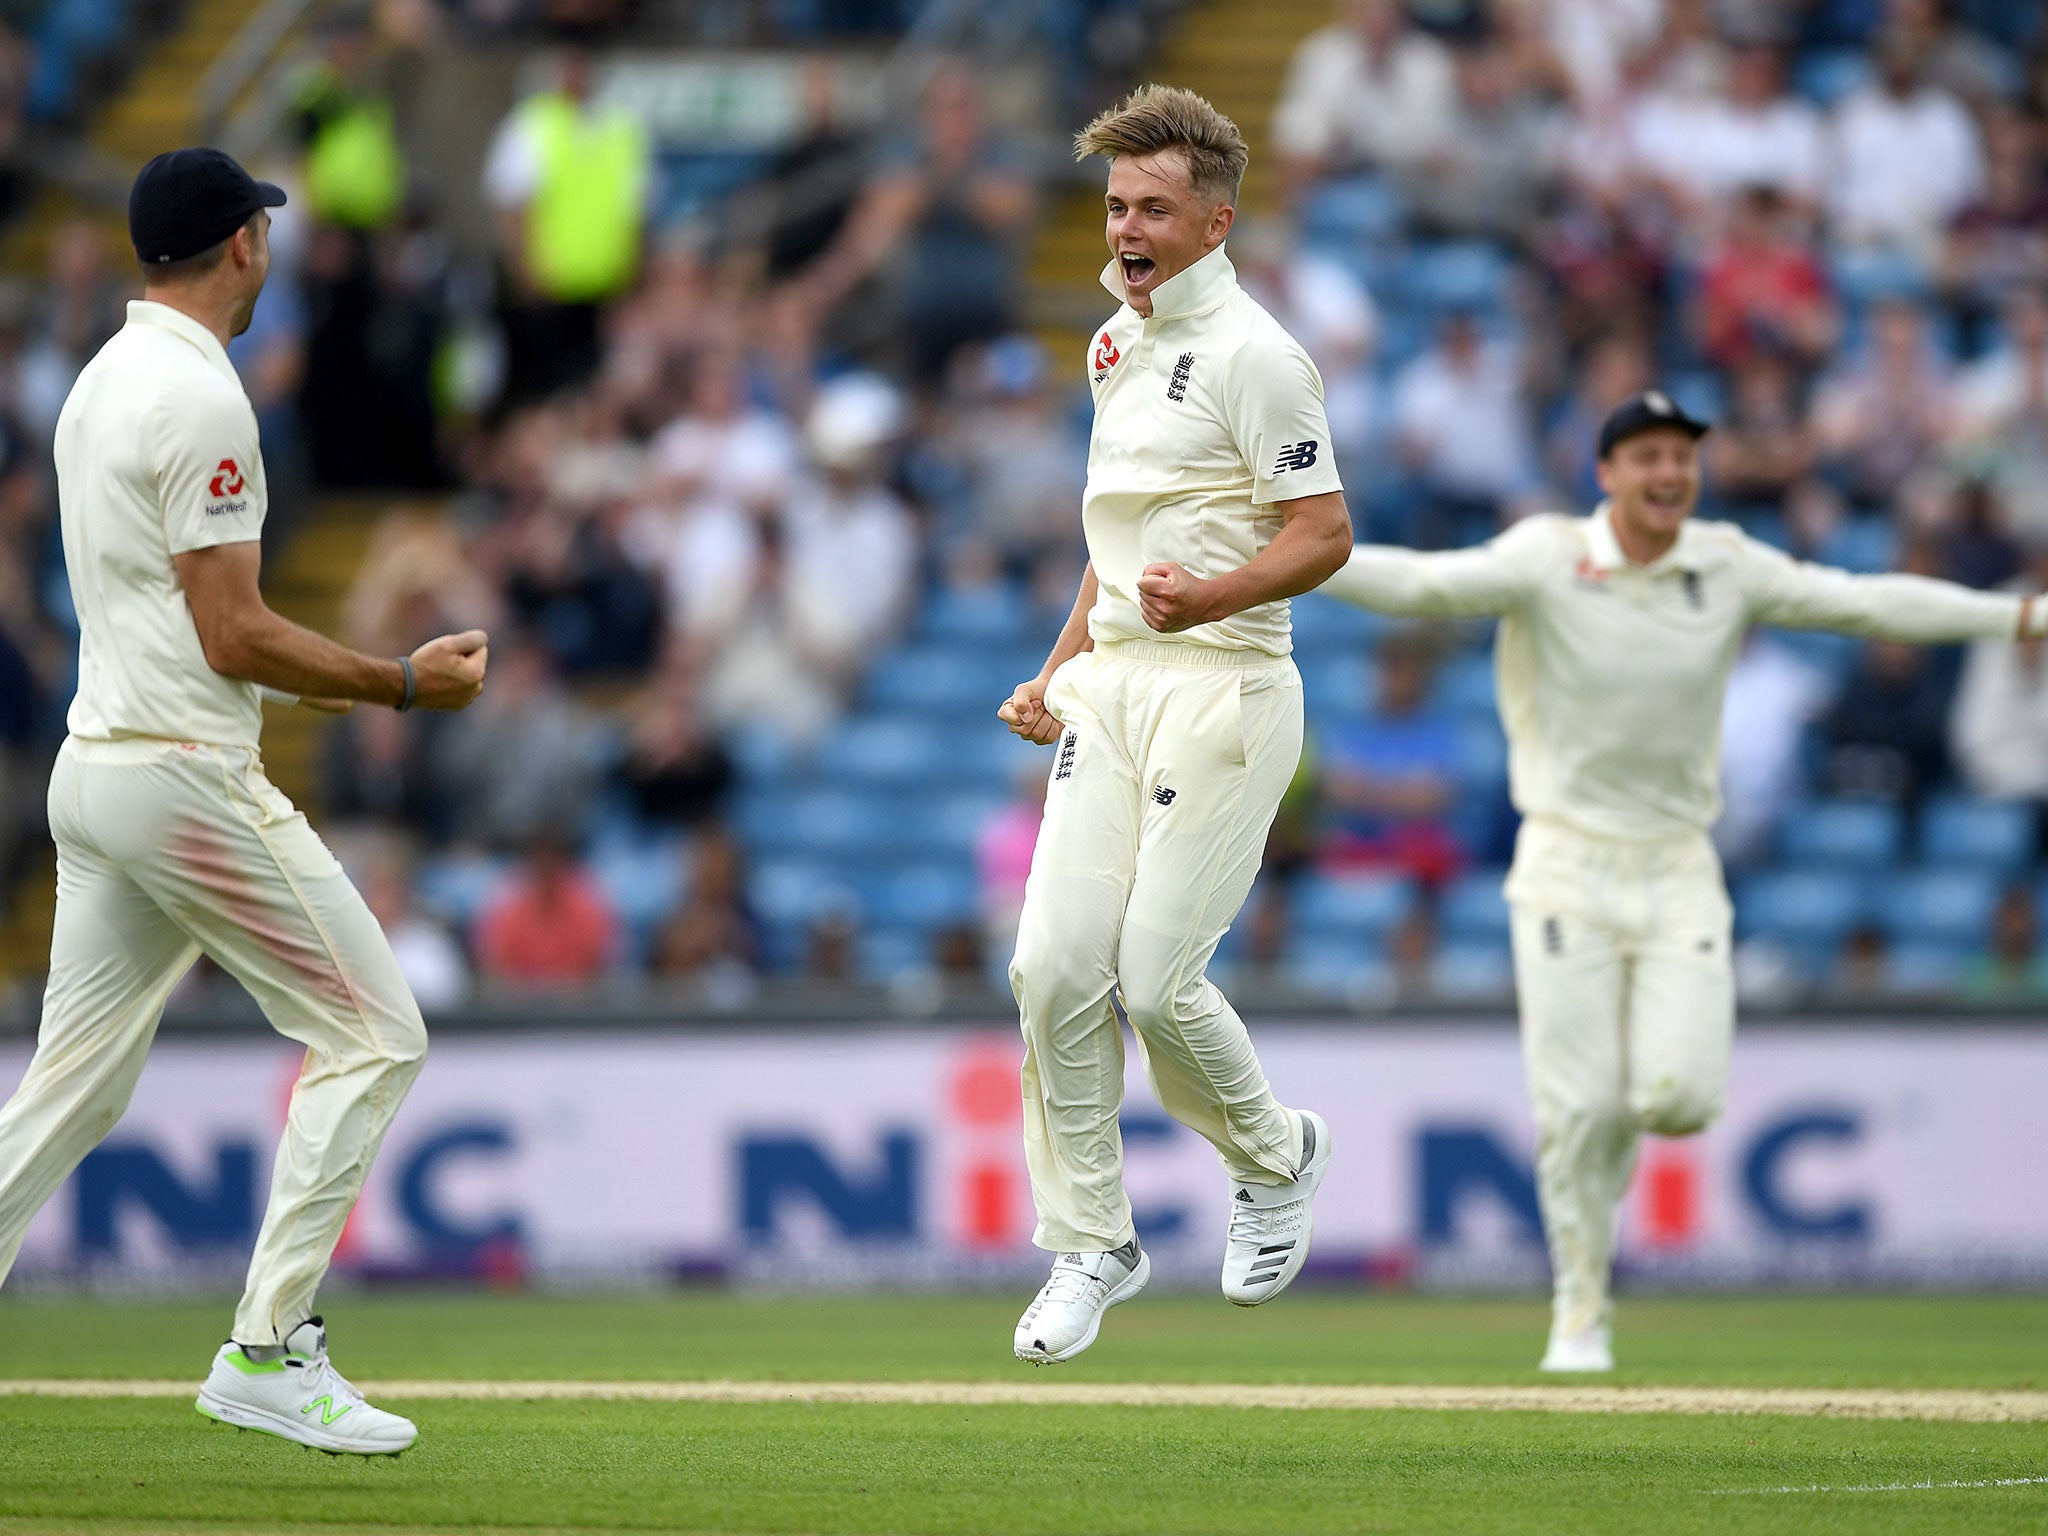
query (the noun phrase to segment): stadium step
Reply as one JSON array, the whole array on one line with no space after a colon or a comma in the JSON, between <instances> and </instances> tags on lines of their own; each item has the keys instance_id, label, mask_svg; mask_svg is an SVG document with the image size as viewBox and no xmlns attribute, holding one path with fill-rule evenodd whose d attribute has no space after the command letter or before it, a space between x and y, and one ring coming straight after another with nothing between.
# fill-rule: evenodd
<instances>
[{"instance_id":1,"label":"stadium step","mask_svg":"<svg viewBox=\"0 0 2048 1536\"><path fill-rule=\"evenodd\" d=\"M1241 201L1241 217L1271 213L1275 183L1268 126L1290 59L1303 37L1332 21L1330 0L1262 0L1256 7L1227 0L1198 0L1180 15L1145 74L1146 78L1195 90L1240 124L1253 151ZM1092 180L1058 195L1031 251L1029 314L1056 368L1068 368L1083 351L1090 332L1109 307L1096 276L1105 261L1100 187Z\"/></svg>"},{"instance_id":2,"label":"stadium step","mask_svg":"<svg viewBox=\"0 0 2048 1536\"><path fill-rule=\"evenodd\" d=\"M104 223L117 249L126 249L125 187L133 172L156 153L201 141L198 88L207 73L260 8L263 0L187 0L176 24L163 36L137 43L142 56L117 94L97 113L87 136L90 152L105 168L105 202L88 201L67 187L47 182L31 206L0 240L0 272L31 275L44 269L52 236L68 222L84 214Z\"/></svg>"}]
</instances>

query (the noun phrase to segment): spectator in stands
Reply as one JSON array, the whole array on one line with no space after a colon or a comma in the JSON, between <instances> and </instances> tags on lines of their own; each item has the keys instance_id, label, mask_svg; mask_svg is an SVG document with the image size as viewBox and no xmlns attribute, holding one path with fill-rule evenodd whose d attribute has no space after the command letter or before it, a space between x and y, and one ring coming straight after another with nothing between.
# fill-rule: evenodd
<instances>
[{"instance_id":1,"label":"spectator in stands","mask_svg":"<svg viewBox=\"0 0 2048 1536\"><path fill-rule=\"evenodd\" d=\"M1455 720L1429 702L1436 650L1433 640L1417 632L1396 631L1381 643L1377 655L1375 695L1370 712L1357 723L1328 732L1321 751L1321 797L1333 816L1332 834L1325 847L1326 860L1342 866L1398 869L1436 887L1457 874L1466 857L1447 821L1459 791L1460 743Z\"/></svg>"},{"instance_id":2,"label":"spectator in stands","mask_svg":"<svg viewBox=\"0 0 2048 1536\"><path fill-rule=\"evenodd\" d=\"M593 801L602 746L599 724L561 687L545 649L512 631L493 634L492 683L489 694L433 738L429 762L437 799L452 836L462 842L500 850L527 846L543 834L570 839L580 836Z\"/></svg>"},{"instance_id":3,"label":"spectator in stands","mask_svg":"<svg viewBox=\"0 0 2048 1536\"><path fill-rule=\"evenodd\" d=\"M28 545L36 502L36 488L23 445L17 439L0 448L15 460L0 473L0 916L4 916L29 853L44 837L44 792L50 756L45 743L59 725L59 707L52 695L58 661L65 651L42 620L31 584L32 561Z\"/></svg>"},{"instance_id":4,"label":"spectator in stands","mask_svg":"<svg viewBox=\"0 0 2048 1536\"><path fill-rule=\"evenodd\" d=\"M1826 273L1803 230L1803 222L1775 187L1757 183L1736 197L1725 238L1705 269L1700 286L1698 324L1702 350L1713 365L1730 370L1761 352L1778 352L1804 370L1815 366L1836 342L1837 318Z\"/></svg>"},{"instance_id":5,"label":"spectator in stands","mask_svg":"<svg viewBox=\"0 0 2048 1536\"><path fill-rule=\"evenodd\" d=\"M1639 150L1647 170L1664 184L1692 227L1711 231L1729 204L1756 189L1768 189L1779 203L1799 210L1814 207L1822 191L1826 167L1823 125L1814 107L1784 90L1782 53L1772 42L1756 39L1738 45L1729 62L1724 87L1700 97L1667 89L1647 107L1637 128Z\"/></svg>"},{"instance_id":6,"label":"spectator in stands","mask_svg":"<svg viewBox=\"0 0 2048 1536\"><path fill-rule=\"evenodd\" d=\"M1752 631L1731 673L1723 707L1721 782L1723 811L1711 834L1727 866L1737 869L1765 857L1775 832L1803 788L1801 745L1805 730L1830 702L1831 680L1766 632Z\"/></svg>"},{"instance_id":7,"label":"spectator in stands","mask_svg":"<svg viewBox=\"0 0 2048 1536\"><path fill-rule=\"evenodd\" d=\"M1393 391L1392 416L1397 454L1420 488L1427 503L1415 541L1425 548L1455 547L1489 536L1511 509L1518 510L1537 485L1534 442L1524 399L1521 359L1513 342L1485 337L1475 313L1455 309L1440 322L1434 344L1398 374Z\"/></svg>"},{"instance_id":8,"label":"spectator in stands","mask_svg":"<svg viewBox=\"0 0 2048 1536\"><path fill-rule=\"evenodd\" d=\"M735 766L719 739L708 731L697 713L693 657L685 647L672 643L661 668L629 712L624 756L618 771L639 815L650 823L697 831L713 825L735 778Z\"/></svg>"},{"instance_id":9,"label":"spectator in stands","mask_svg":"<svg viewBox=\"0 0 2048 1536\"><path fill-rule=\"evenodd\" d=\"M366 866L358 880L366 902L383 930L406 981L421 1008L428 1013L460 1007L468 998L471 985L469 966L460 946L444 927L418 910L411 895L409 852L402 837L387 835L370 839L363 853Z\"/></svg>"},{"instance_id":10,"label":"spectator in stands","mask_svg":"<svg viewBox=\"0 0 2048 1536\"><path fill-rule=\"evenodd\" d=\"M1638 339L1627 333L1610 333L1597 340L1577 367L1570 370L1570 389L1544 434L1543 453L1548 482L1564 491L1569 504L1591 506L1603 495L1595 477L1595 448L1599 426L1623 400L1649 387L1653 381L1652 360Z\"/></svg>"},{"instance_id":11,"label":"spectator in stands","mask_svg":"<svg viewBox=\"0 0 2048 1536\"><path fill-rule=\"evenodd\" d=\"M114 272L103 227L91 220L79 219L63 223L51 236L44 293L20 363L12 406L26 432L47 442L67 395L84 365L125 322L125 302L132 294L134 284Z\"/></svg>"},{"instance_id":12,"label":"spectator in stands","mask_svg":"<svg viewBox=\"0 0 2048 1536\"><path fill-rule=\"evenodd\" d=\"M1414 179L1411 194L1417 225L1422 232L1460 237L1483 237L1518 245L1534 228L1551 190L1553 124L1550 114L1519 78L1505 48L1491 41L1473 41L1454 53L1458 103L1449 130L1424 163L1426 173Z\"/></svg>"},{"instance_id":13,"label":"spectator in stands","mask_svg":"<svg viewBox=\"0 0 2048 1536\"><path fill-rule=\"evenodd\" d=\"M1364 463L1378 450L1382 407L1373 367L1381 326L1379 310L1369 290L1347 266L1326 254L1294 245L1282 223L1235 224L1228 249L1242 286L1307 350L1323 379L1325 409L1341 461Z\"/></svg>"},{"instance_id":14,"label":"spectator in stands","mask_svg":"<svg viewBox=\"0 0 2048 1536\"><path fill-rule=\"evenodd\" d=\"M375 38L366 24L352 17L328 25L317 40L315 52L294 74L288 85L295 134L304 157L300 177L314 218L324 225L365 234L391 227L401 214L407 189L407 168L390 93L380 78Z\"/></svg>"},{"instance_id":15,"label":"spectator in stands","mask_svg":"<svg viewBox=\"0 0 2048 1536\"><path fill-rule=\"evenodd\" d=\"M919 386L936 386L959 347L998 336L1012 329L1019 245L1036 204L1036 189L1020 154L992 129L984 112L982 86L966 66L950 62L937 69L924 89L917 132L893 143L832 245L785 285L779 306L800 334L816 335L831 312L894 259L893 331L903 340L909 374Z\"/></svg>"},{"instance_id":16,"label":"spectator in stands","mask_svg":"<svg viewBox=\"0 0 2048 1536\"><path fill-rule=\"evenodd\" d=\"M1953 0L1885 0L1884 10L1889 42L1920 62L1927 80L1963 101L1973 103L2015 98L2020 93L2021 73L2017 59L1981 31L1957 21ZM2025 3L1999 8L2016 17L2027 10ZM1993 7L1974 7L1979 21Z\"/></svg>"},{"instance_id":17,"label":"spectator in stands","mask_svg":"<svg viewBox=\"0 0 2048 1536\"><path fill-rule=\"evenodd\" d=\"M1397 0L1340 0L1336 22L1304 39L1295 52L1274 113L1272 135L1282 161L1282 182L1297 195L1323 178L1369 170L1386 172L1408 185L1416 185L1452 133L1458 109L1456 69L1445 45L1415 27Z\"/></svg>"},{"instance_id":18,"label":"spectator in stands","mask_svg":"<svg viewBox=\"0 0 2048 1536\"><path fill-rule=\"evenodd\" d=\"M328 816L341 823L380 824L404 828L434 842L447 836L446 807L432 779L428 741L440 723L425 715L410 720L391 711L359 710L329 725L322 735L319 771L320 803Z\"/></svg>"},{"instance_id":19,"label":"spectator in stands","mask_svg":"<svg viewBox=\"0 0 2048 1536\"><path fill-rule=\"evenodd\" d=\"M849 903L834 903L814 920L806 936L803 969L806 978L818 981L845 982L855 979L857 967L856 944L860 933L857 913Z\"/></svg>"},{"instance_id":20,"label":"spectator in stands","mask_svg":"<svg viewBox=\"0 0 2048 1536\"><path fill-rule=\"evenodd\" d=\"M1937 270L1943 293L1959 317L1965 356L1981 352L2001 310L2015 291L2048 282L2048 166L2045 162L2042 120L2022 107L1996 103L1984 115L1985 178L1981 193L1955 216Z\"/></svg>"},{"instance_id":21,"label":"spectator in stands","mask_svg":"<svg viewBox=\"0 0 2048 1536\"><path fill-rule=\"evenodd\" d=\"M1392 971L1396 1000L1406 1002L1431 999L1435 992L1435 965L1438 957L1439 935L1434 903L1424 898L1412 904L1386 937L1386 957Z\"/></svg>"},{"instance_id":22,"label":"spectator in stands","mask_svg":"<svg viewBox=\"0 0 2048 1536\"><path fill-rule=\"evenodd\" d=\"M1944 440L1952 425L1952 385L1945 359L1929 339L1921 306L1898 296L1875 304L1868 315L1869 339L1861 357L1823 381L1816 393L1812 412L1813 436L1821 459L1856 506L1883 506L1926 454Z\"/></svg>"},{"instance_id":23,"label":"spectator in stands","mask_svg":"<svg viewBox=\"0 0 2048 1536\"><path fill-rule=\"evenodd\" d=\"M546 397L587 380L600 365L600 307L626 292L637 274L653 181L649 147L637 119L597 97L592 61L580 48L561 53L556 86L518 103L497 131L484 171L484 192L498 219L505 285L503 314L508 348L508 400L517 403Z\"/></svg>"},{"instance_id":24,"label":"spectator in stands","mask_svg":"<svg viewBox=\"0 0 2048 1536\"><path fill-rule=\"evenodd\" d=\"M1914 807L1925 791L1942 781L1947 769L1946 731L1949 697L1940 675L1921 648L1885 641L1865 643L1858 667L1824 723L1827 752L1826 776L1832 793L1885 798Z\"/></svg>"},{"instance_id":25,"label":"spectator in stands","mask_svg":"<svg viewBox=\"0 0 2048 1536\"><path fill-rule=\"evenodd\" d=\"M780 152L759 184L743 193L738 217L753 216L766 230L762 251L764 276L771 285L795 278L835 244L850 217L860 191L863 145L842 120L839 80L831 60L820 56L806 62L802 76L803 126L790 145Z\"/></svg>"},{"instance_id":26,"label":"spectator in stands","mask_svg":"<svg viewBox=\"0 0 2048 1536\"><path fill-rule=\"evenodd\" d=\"M504 606L501 595L471 557L456 526L440 511L428 505L402 504L385 513L375 525L368 550L350 588L343 612L343 632L350 643L373 654L403 654L421 642L420 637L451 632L449 624L495 631L503 620Z\"/></svg>"},{"instance_id":27,"label":"spectator in stands","mask_svg":"<svg viewBox=\"0 0 2048 1536\"><path fill-rule=\"evenodd\" d=\"M1728 506L1742 512L1781 512L1791 491L1812 472L1818 459L1813 431L1801 404L1791 366L1774 355L1763 353L1747 357L1735 371L1729 406L1704 446L1704 458L1717 494Z\"/></svg>"},{"instance_id":28,"label":"spectator in stands","mask_svg":"<svg viewBox=\"0 0 2048 1536\"><path fill-rule=\"evenodd\" d=\"M655 936L652 959L653 974L665 979L694 981L715 994L742 1000L752 987L759 954L759 930L745 903L744 855L738 842L722 827L709 826L698 840L688 896Z\"/></svg>"},{"instance_id":29,"label":"spectator in stands","mask_svg":"<svg viewBox=\"0 0 2048 1536\"><path fill-rule=\"evenodd\" d=\"M1872 923L1860 922L1845 937L1829 978L1829 990L1842 998L1867 999L1891 992L1890 963L1890 945L1883 931Z\"/></svg>"},{"instance_id":30,"label":"spectator in stands","mask_svg":"<svg viewBox=\"0 0 2048 1536\"><path fill-rule=\"evenodd\" d=\"M2044 963L2039 944L2039 917L2034 889L2026 882L2014 882L2005 889L1994 912L1988 946L1968 967L1961 986L1962 995L1981 1001L2026 999L2034 1002L2048 995L2048 963Z\"/></svg>"},{"instance_id":31,"label":"spectator in stands","mask_svg":"<svg viewBox=\"0 0 2048 1536\"><path fill-rule=\"evenodd\" d=\"M557 835L545 832L529 840L522 863L511 873L478 918L472 941L482 979L503 989L549 989L585 985L599 981L619 956L623 936L619 921L597 882L573 860L567 844Z\"/></svg>"},{"instance_id":32,"label":"spectator in stands","mask_svg":"<svg viewBox=\"0 0 2048 1536\"><path fill-rule=\"evenodd\" d=\"M1986 641L1969 647L1950 720L1950 748L1959 773L1972 793L1985 798L2033 802L2042 831L2048 832L2048 647L2038 640L1998 646ZM2013 589L2038 593L2048 578L2048 553L2037 547L2026 573Z\"/></svg>"},{"instance_id":33,"label":"spectator in stands","mask_svg":"<svg viewBox=\"0 0 2048 1536\"><path fill-rule=\"evenodd\" d=\"M1061 411L1044 351L1030 336L1004 338L974 355L957 392L960 402L946 410L930 448L957 481L961 511L947 539L946 562L955 582L971 587L999 575L1024 581L1054 605L1060 592L1077 586L1084 558L1079 510L1086 473L1086 444Z\"/></svg>"},{"instance_id":34,"label":"spectator in stands","mask_svg":"<svg viewBox=\"0 0 2048 1536\"><path fill-rule=\"evenodd\" d=\"M1849 245L1890 247L1924 262L1932 261L1948 223L1981 193L1984 169L1976 126L1956 96L1931 82L1907 35L1893 32L1879 51L1877 80L1839 101L1831 114L1827 199L1834 238Z\"/></svg>"},{"instance_id":35,"label":"spectator in stands","mask_svg":"<svg viewBox=\"0 0 2048 1536\"><path fill-rule=\"evenodd\" d=\"M2006 305L2005 345L1966 368L1958 379L1956 413L1959 444L1996 490L2017 532L2029 537L2048 534L2048 287L2033 285L2018 291Z\"/></svg>"}]
</instances>

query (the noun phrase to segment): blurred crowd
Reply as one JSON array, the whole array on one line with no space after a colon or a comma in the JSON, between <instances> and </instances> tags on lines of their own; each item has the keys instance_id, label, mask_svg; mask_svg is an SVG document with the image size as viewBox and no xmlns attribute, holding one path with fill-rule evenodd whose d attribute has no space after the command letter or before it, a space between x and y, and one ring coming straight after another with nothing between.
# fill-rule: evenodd
<instances>
[{"instance_id":1,"label":"blurred crowd","mask_svg":"<svg viewBox=\"0 0 2048 1536\"><path fill-rule=\"evenodd\" d=\"M1026 258L1059 190L1070 91L1014 113L986 67L944 59L918 74L914 105L873 125L851 110L828 53L803 72L799 129L720 190L605 90L607 17L594 13L505 115L461 197L488 211L489 252L464 251L444 186L427 195L392 106L393 57L431 78L434 26L395 6L325 33L293 82L273 282L234 355L260 413L282 537L323 490L386 499L342 618L347 641L386 654L470 624L493 632L492 683L476 708L441 719L359 709L323 737L318 809L430 1007L486 991L666 982L742 999L762 975L999 978L1035 830L1043 770L985 745L995 706L1062 614L1078 575L1088 406L1076 358L1050 355L1028 327ZM1427 547L1464 545L1535 509L1591 507L1593 430L1615 401L1656 381L1709 420L1707 510L1804 557L2034 591L2048 586L2048 48L2042 7L2019 0L1344 0L1292 58L1269 123L1245 123L1274 195L1229 244L1243 280L1317 359L1360 536ZM1745 648L1728 694L1723 851L1736 882L1970 875L1937 954L1922 909L1849 905L1793 943L1745 918L1747 974L1760 989L2043 991L2034 891L2048 803L2048 659L2037 645L1944 652L1767 633ZM1499 996L1507 976L1497 879L1512 836L1483 630L1394 628L1310 599L1296 606L1312 740L1257 893L1222 961L1354 997ZM47 463L48 431L74 372L120 321L130 268L94 225L58 237L46 280L0 316L0 865L17 869L35 847L34 790L61 723L72 646ZM1047 6L1052 55L1112 71L1127 5ZM826 30L878 12L816 0L801 26Z\"/></svg>"}]
</instances>

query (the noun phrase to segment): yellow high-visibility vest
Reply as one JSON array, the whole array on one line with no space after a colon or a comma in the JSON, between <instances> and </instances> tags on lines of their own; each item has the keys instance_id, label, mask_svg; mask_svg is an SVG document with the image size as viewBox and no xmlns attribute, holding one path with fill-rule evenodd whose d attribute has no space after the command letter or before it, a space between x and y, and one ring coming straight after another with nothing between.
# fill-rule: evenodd
<instances>
[{"instance_id":1,"label":"yellow high-visibility vest","mask_svg":"<svg viewBox=\"0 0 2048 1536\"><path fill-rule=\"evenodd\" d=\"M310 89L328 88L338 105L321 123L307 148L305 170L308 198L316 217L324 222L367 232L387 227L399 214L406 189L406 167L390 103L377 97L348 95L336 82L322 81Z\"/></svg>"},{"instance_id":2,"label":"yellow high-visibility vest","mask_svg":"<svg viewBox=\"0 0 2048 1536\"><path fill-rule=\"evenodd\" d=\"M642 236L642 195L648 151L640 125L622 114L585 115L567 95L552 93L533 98L523 110L540 161L537 185L526 212L526 264L541 292L557 302L582 303L610 297L625 289L635 277Z\"/></svg>"}]
</instances>

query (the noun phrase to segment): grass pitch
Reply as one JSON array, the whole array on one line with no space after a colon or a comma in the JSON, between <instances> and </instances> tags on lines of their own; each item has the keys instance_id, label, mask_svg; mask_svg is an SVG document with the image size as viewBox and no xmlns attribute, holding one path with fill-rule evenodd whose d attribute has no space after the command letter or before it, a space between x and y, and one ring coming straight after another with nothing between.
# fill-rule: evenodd
<instances>
[{"instance_id":1,"label":"grass pitch","mask_svg":"<svg viewBox=\"0 0 2048 1536\"><path fill-rule=\"evenodd\" d=\"M388 1400L421 1422L421 1443L397 1461L334 1459L206 1423L182 1399L0 1397L0 1531L582 1531L1019 1533L1468 1532L2039 1532L2048 1528L2048 1423L1866 1422L1772 1416L1017 1405ZM1146 1296L1111 1314L1097 1346L1072 1364L1035 1373L1007 1355L1018 1298L748 1298L698 1293L611 1301L456 1295L336 1298L327 1311L337 1362L360 1383L395 1380L1498 1384L1530 1387L1545 1320L1540 1303L1439 1301L1305 1292L1249 1313L1207 1297ZM1616 1385L2048 1390L2048 1298L1791 1297L1625 1301ZM0 1299L0 1378L198 1379L227 1322L227 1306Z\"/></svg>"}]
</instances>

